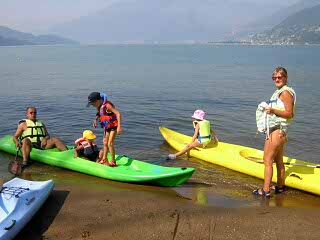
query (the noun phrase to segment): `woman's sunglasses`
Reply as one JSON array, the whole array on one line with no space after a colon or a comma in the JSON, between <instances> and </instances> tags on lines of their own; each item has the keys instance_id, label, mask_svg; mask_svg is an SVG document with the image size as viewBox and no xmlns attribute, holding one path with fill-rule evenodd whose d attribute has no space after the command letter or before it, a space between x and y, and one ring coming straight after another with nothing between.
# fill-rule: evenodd
<instances>
[{"instance_id":1,"label":"woman's sunglasses","mask_svg":"<svg viewBox=\"0 0 320 240\"><path fill-rule=\"evenodd\" d=\"M276 76L271 78L274 80L281 79L284 77L282 76Z\"/></svg>"}]
</instances>

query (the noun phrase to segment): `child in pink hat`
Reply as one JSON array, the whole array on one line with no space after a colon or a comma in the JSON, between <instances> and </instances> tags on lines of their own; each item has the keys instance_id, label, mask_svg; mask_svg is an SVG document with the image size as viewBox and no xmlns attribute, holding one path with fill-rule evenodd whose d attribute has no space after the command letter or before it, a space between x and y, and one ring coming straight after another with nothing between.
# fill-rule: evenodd
<instances>
[{"instance_id":1,"label":"child in pink hat","mask_svg":"<svg viewBox=\"0 0 320 240\"><path fill-rule=\"evenodd\" d=\"M210 123L209 121L205 119L206 115L205 111L198 109L200 110L196 110L192 116L193 120L193 126L195 130L195 131L190 144L189 144L182 150L181 151L174 154L170 154L168 155L168 159L175 159L180 156L186 153L187 153L189 157L189 151L194 148L199 147L205 147L212 141L216 143L218 142L215 132L211 130Z\"/></svg>"}]
</instances>

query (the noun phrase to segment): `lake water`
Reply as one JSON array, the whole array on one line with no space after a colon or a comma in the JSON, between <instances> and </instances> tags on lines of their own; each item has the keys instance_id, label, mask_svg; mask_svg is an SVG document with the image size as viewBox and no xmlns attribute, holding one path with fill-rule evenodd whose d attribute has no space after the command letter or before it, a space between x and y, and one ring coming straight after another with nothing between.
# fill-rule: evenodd
<instances>
[{"instance_id":1,"label":"lake water","mask_svg":"<svg viewBox=\"0 0 320 240\"><path fill-rule=\"evenodd\" d=\"M195 109L202 109L206 111L221 141L263 149L263 135L256 136L255 113L257 104L268 99L275 90L271 75L275 67L280 65L287 68L289 75L289 83L297 92L297 111L294 125L289 133L289 143L286 149L286 155L311 162L320 163L319 155L320 131L319 127L320 111L318 104L320 100L320 70L319 65L320 47L312 46L253 46L219 45L96 45L94 46L44 46L0 47L0 101L1 105L0 126L0 136L14 133L17 126L17 122L25 116L25 108L30 105L38 107L38 118L44 120L51 135L58 136L70 145L79 137L84 129L90 129L95 112L94 108L86 108L87 95L92 91L106 92L111 100L122 113L124 134L116 140L116 152L153 163L169 166L192 166L198 169L192 180L197 183L206 184L204 188L191 184L177 190L182 194L187 195L195 189L199 192L219 193L224 203L232 196L249 196L253 186L260 186L263 181L194 159L186 160L165 161L167 154L174 151L163 140L158 130L160 124L190 135L193 131L191 115ZM11 177L6 170L6 164L11 157L1 152L1 176L7 179ZM313 198L297 191L292 195ZM96 130L101 142L102 129ZM36 167L41 171L42 167L40 163Z\"/></svg>"}]
</instances>

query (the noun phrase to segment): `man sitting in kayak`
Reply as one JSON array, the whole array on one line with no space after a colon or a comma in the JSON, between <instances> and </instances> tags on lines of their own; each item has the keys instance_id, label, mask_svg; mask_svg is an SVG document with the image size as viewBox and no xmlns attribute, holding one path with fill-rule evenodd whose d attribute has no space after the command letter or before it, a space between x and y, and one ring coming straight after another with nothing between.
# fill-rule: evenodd
<instances>
[{"instance_id":1,"label":"man sitting in kayak","mask_svg":"<svg viewBox=\"0 0 320 240\"><path fill-rule=\"evenodd\" d=\"M23 166L26 166L28 162L32 148L41 149L46 149L57 148L61 151L67 150L66 146L60 139L56 138L50 138L47 130L45 126L41 121L37 120L37 109L34 107L27 107L26 113L27 119L20 120L18 127L14 136L13 140L15 144L18 149L22 148L23 162Z\"/></svg>"},{"instance_id":2,"label":"man sitting in kayak","mask_svg":"<svg viewBox=\"0 0 320 240\"><path fill-rule=\"evenodd\" d=\"M94 162L99 161L102 156L102 151L99 151L99 149L95 142L96 138L96 135L90 130L86 130L83 132L83 136L75 141L76 148L75 149L75 157L82 157Z\"/></svg>"},{"instance_id":3,"label":"man sitting in kayak","mask_svg":"<svg viewBox=\"0 0 320 240\"><path fill-rule=\"evenodd\" d=\"M214 143L218 143L218 140L214 131L211 130L210 123L208 120L205 120L206 113L202 110L196 110L192 116L193 120L193 126L195 130L195 131L190 144L187 145L184 149L179 152L175 154L169 154L167 158L170 159L175 159L180 156L188 152L188 157L189 155L189 151L194 148L199 147L201 147L205 148L212 140Z\"/></svg>"}]
</instances>

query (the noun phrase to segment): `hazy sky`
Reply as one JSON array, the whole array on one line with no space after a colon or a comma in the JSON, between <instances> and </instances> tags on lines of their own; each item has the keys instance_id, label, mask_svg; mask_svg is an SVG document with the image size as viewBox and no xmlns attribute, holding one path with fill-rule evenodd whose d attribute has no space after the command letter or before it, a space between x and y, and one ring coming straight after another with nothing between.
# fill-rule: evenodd
<instances>
[{"instance_id":1,"label":"hazy sky","mask_svg":"<svg viewBox=\"0 0 320 240\"><path fill-rule=\"evenodd\" d=\"M101 10L114 2L125 1L128 0L0 0L0 26L7 26L14 29L27 32L38 33L45 32L50 26L61 23ZM288 5L296 2L299 0L232 0L235 1L250 1L263 4L265 2L269 3L274 2L276 7L280 3L283 5ZM200 5L202 0L198 0Z\"/></svg>"},{"instance_id":2,"label":"hazy sky","mask_svg":"<svg viewBox=\"0 0 320 240\"><path fill-rule=\"evenodd\" d=\"M71 20L72 19L98 11L106 7L113 2L118 0L0 0L0 26L8 26L22 31L39 32L46 30L49 26Z\"/></svg>"}]
</instances>

